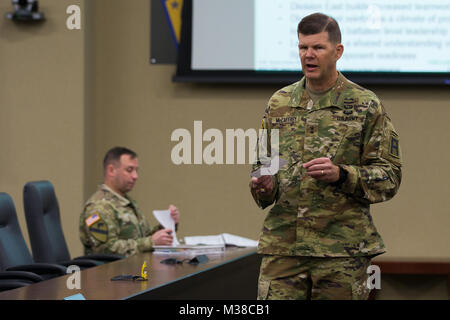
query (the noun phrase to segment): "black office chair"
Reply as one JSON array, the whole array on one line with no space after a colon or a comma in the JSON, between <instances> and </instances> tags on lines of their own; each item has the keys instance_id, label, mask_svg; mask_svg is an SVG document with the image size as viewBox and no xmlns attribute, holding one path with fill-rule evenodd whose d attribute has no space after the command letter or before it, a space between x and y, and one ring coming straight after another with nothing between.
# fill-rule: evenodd
<instances>
[{"instance_id":1,"label":"black office chair","mask_svg":"<svg viewBox=\"0 0 450 320\"><path fill-rule=\"evenodd\" d=\"M36 274L31 272L21 271L5 271L0 273L0 292L14 289L18 288L45 280L44 278Z\"/></svg>"},{"instance_id":2,"label":"black office chair","mask_svg":"<svg viewBox=\"0 0 450 320\"><path fill-rule=\"evenodd\" d=\"M33 283L28 282L12 280L0 280L0 292L14 289L26 286Z\"/></svg>"},{"instance_id":3,"label":"black office chair","mask_svg":"<svg viewBox=\"0 0 450 320\"><path fill-rule=\"evenodd\" d=\"M82 269L117 260L123 259L125 256L108 254L96 254L83 256L70 260L70 256L61 225L58 201L52 184L48 181L36 181L34 182L29 182L24 186L23 197L26 220L32 249L34 260L38 262L48 262L61 264L66 266L73 265L79 265Z\"/></svg>"},{"instance_id":4,"label":"black office chair","mask_svg":"<svg viewBox=\"0 0 450 320\"><path fill-rule=\"evenodd\" d=\"M19 225L15 208L12 198L7 193L0 193L0 291L22 286L22 285L29 284L68 274L65 267L58 265L43 263L34 263L24 239Z\"/></svg>"}]
</instances>

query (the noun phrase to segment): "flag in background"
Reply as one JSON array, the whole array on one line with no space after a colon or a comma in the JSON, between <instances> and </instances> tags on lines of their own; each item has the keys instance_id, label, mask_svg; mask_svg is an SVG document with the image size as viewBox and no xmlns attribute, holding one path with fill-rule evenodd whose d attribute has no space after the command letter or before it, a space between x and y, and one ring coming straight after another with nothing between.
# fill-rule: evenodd
<instances>
[{"instance_id":1,"label":"flag in background","mask_svg":"<svg viewBox=\"0 0 450 320\"><path fill-rule=\"evenodd\" d=\"M164 9L170 26L172 35L177 47L180 43L181 29L181 17L183 2L183 0L161 0Z\"/></svg>"}]
</instances>

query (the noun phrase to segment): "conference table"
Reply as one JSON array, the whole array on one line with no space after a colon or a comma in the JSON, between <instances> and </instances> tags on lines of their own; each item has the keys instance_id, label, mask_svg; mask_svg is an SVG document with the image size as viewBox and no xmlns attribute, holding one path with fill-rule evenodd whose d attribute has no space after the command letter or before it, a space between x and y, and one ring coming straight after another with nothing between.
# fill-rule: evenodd
<instances>
[{"instance_id":1,"label":"conference table","mask_svg":"<svg viewBox=\"0 0 450 320\"><path fill-rule=\"evenodd\" d=\"M186 257L164 254L144 253L129 257L125 259L82 270L79 272L80 280L80 289L70 289L74 274L70 274L0 293L0 300L62 300L80 293L86 300L111 300L134 299L165 300L174 299L217 300L255 300L257 295L257 283L261 258L256 252L256 248L246 248L228 247L223 253L206 254L209 260L199 264L190 264L186 261L180 264L164 264L160 262L171 257L181 260ZM148 281L112 281L111 278L125 274L140 275L142 266L146 261Z\"/></svg>"}]
</instances>

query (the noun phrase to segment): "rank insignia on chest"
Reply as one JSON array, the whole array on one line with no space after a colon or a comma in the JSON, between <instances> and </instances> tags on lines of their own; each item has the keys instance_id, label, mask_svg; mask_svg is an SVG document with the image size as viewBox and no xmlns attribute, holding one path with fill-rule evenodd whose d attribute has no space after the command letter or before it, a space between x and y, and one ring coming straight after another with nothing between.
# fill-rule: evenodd
<instances>
[{"instance_id":1,"label":"rank insignia on chest","mask_svg":"<svg viewBox=\"0 0 450 320\"><path fill-rule=\"evenodd\" d=\"M353 107L352 109L346 110L345 110L342 112L346 115L352 115L353 113Z\"/></svg>"},{"instance_id":2,"label":"rank insignia on chest","mask_svg":"<svg viewBox=\"0 0 450 320\"><path fill-rule=\"evenodd\" d=\"M356 98L346 98L343 100L344 104L347 104L352 105L358 102L358 99Z\"/></svg>"}]
</instances>

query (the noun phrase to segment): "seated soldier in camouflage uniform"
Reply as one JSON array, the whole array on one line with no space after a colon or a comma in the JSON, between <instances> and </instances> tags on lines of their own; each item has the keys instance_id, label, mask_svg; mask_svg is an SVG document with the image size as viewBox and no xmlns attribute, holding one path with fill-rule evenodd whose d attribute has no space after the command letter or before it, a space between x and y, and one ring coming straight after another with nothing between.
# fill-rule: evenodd
<instances>
[{"instance_id":1,"label":"seated soldier in camouflage uniform","mask_svg":"<svg viewBox=\"0 0 450 320\"><path fill-rule=\"evenodd\" d=\"M385 247L370 214L370 204L389 200L396 194L401 182L401 154L398 136L386 111L375 94L346 79L336 68L336 63L343 53L340 30L336 21L328 16L318 13L306 17L298 24L299 53L304 75L303 79L278 91L271 97L264 115L262 127L269 131L277 129L279 134L278 156L288 162L275 174L253 177L250 184L253 197L260 208L265 208L275 203L265 219L259 243L258 252L264 255L260 271L258 299L368 299L367 270L373 257L384 252ZM260 168L262 164L256 164L253 170Z\"/></svg>"},{"instance_id":2,"label":"seated soldier in camouflage uniform","mask_svg":"<svg viewBox=\"0 0 450 320\"><path fill-rule=\"evenodd\" d=\"M149 222L140 212L136 202L127 195L133 188L138 178L138 161L136 153L126 148L117 147L108 151L104 159L104 184L100 185L97 191L86 203L80 218L79 232L81 241L84 246L85 254L102 253L109 253L129 256L141 252L150 251L154 245L171 245L173 240L172 230L164 229L161 225L151 228ZM180 214L176 206L170 205L169 208L171 216L177 227Z\"/></svg>"}]
</instances>

